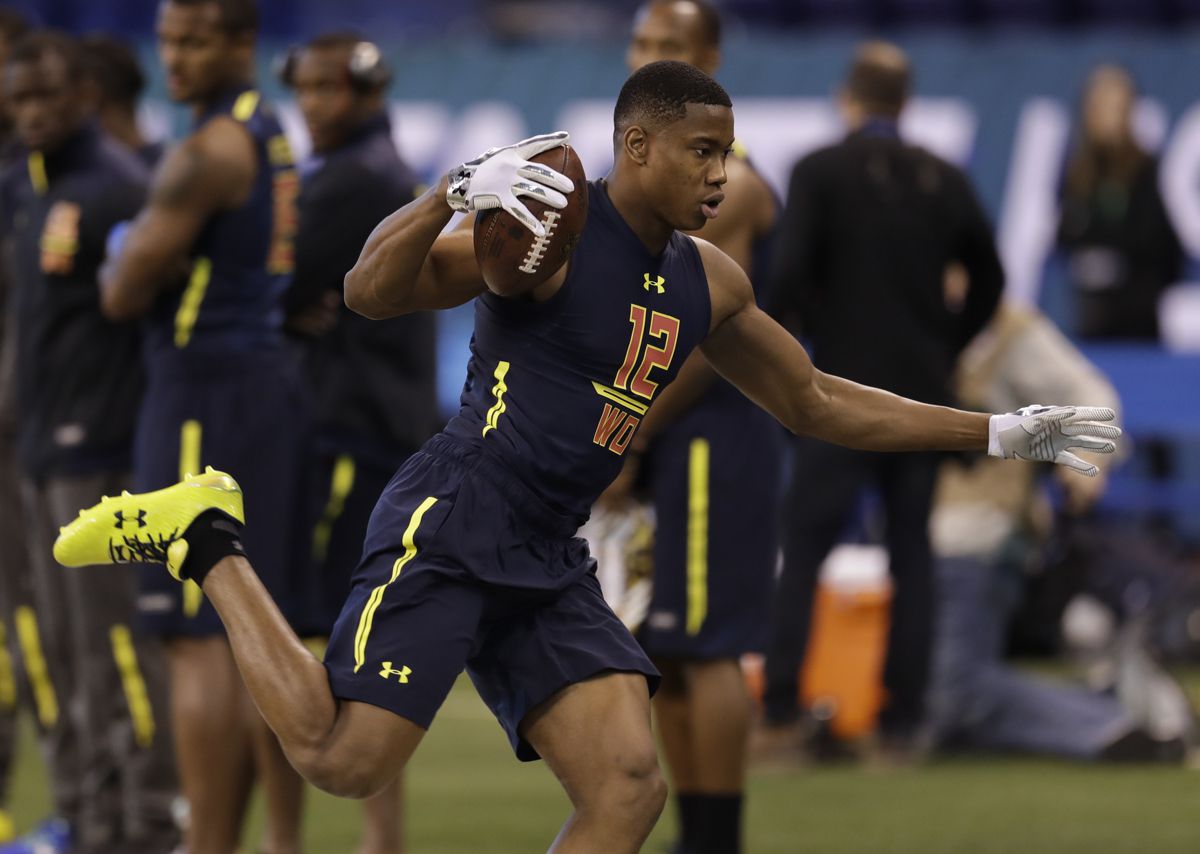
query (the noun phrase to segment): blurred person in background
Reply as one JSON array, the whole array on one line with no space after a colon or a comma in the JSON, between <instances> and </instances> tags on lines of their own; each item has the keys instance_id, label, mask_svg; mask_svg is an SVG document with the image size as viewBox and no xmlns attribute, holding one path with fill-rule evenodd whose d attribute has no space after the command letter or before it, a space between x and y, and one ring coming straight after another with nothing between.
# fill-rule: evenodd
<instances>
[{"instance_id":1,"label":"blurred person in background","mask_svg":"<svg viewBox=\"0 0 1200 854\"><path fill-rule=\"evenodd\" d=\"M1177 707L1169 712L1173 722L1164 730L1162 710L1149 717L1121 704L1121 690L1108 695L1024 673L1003 662L1008 624L1028 570L1055 523L1039 487L1041 472L1035 467L994 466L989 459L950 460L942 465L931 524L937 571L938 600L929 714L939 746L1051 754L1079 760L1181 760L1191 716L1183 695L1163 672L1143 673L1143 689L1152 677L1161 701ZM1083 399L1116 409L1120 405L1113 387L1043 314L1006 302L988 328L964 351L958 370L959 399L965 406L983 411L1022 399ZM1107 478L1057 477L1065 496L1065 513L1085 515L1103 494ZM959 297L965 278L957 275ZM1147 658L1138 668L1154 667Z\"/></svg>"},{"instance_id":2,"label":"blurred person in background","mask_svg":"<svg viewBox=\"0 0 1200 854\"><path fill-rule=\"evenodd\" d=\"M785 321L797 318L818 368L928 403L947 404L954 400L952 376L957 355L992 316L1004 285L990 224L962 170L899 138L898 121L909 94L911 68L903 52L891 44L874 42L857 48L838 102L849 133L843 141L804 157L792 172L771 278L772 312ZM937 453L889 455L857 451L800 437L796 442L790 490L784 504L784 563L773 601L766 667L764 754L794 752L799 733L798 671L805 657L819 568L849 522L863 488L874 487L881 493L893 594L883 682L888 698L879 718L876 758L903 762L920 755L933 630L934 591L927 523L939 461ZM946 307L942 284L948 266L957 261L965 269L969 285L957 313Z\"/></svg>"},{"instance_id":3,"label":"blurred person in background","mask_svg":"<svg viewBox=\"0 0 1200 854\"><path fill-rule=\"evenodd\" d=\"M6 808L10 774L16 746L16 724L18 703L21 698L20 659L14 618L18 607L31 607L27 554L16 463L16 419L13 405L16 319L11 311L12 285L8 273L7 230L0 229L0 389L0 535L8 546L0 552L0 843L10 841L15 827ZM20 12L0 7L0 65L2 69L12 48L28 31L28 24ZM6 170L18 155L19 144L13 132L12 122L0 88L0 173Z\"/></svg>"},{"instance_id":4,"label":"blurred person in background","mask_svg":"<svg viewBox=\"0 0 1200 854\"><path fill-rule=\"evenodd\" d=\"M1181 276L1185 255L1160 195L1158 159L1141 148L1133 133L1133 113L1138 93L1130 73L1117 65L1102 65L1091 71L1084 89L1076 144L1068 158L1063 183L1057 245L1065 253L1075 308L1074 332L1085 339L1118 339L1156 341L1159 334L1157 304L1162 291Z\"/></svg>"},{"instance_id":5,"label":"blurred person in background","mask_svg":"<svg viewBox=\"0 0 1200 854\"><path fill-rule=\"evenodd\" d=\"M600 502L610 502L626 493L640 469L655 510L652 600L637 636L664 678L653 704L681 826L676 854L732 854L741 850L741 816L752 705L739 664L742 653L763 650L769 594L777 555L777 513L783 434L775 420L715 373L701 352L695 350L643 419L622 476ZM779 207L772 191L750 163L744 148L735 142L727 161L721 216L694 233L719 247L743 268L760 296ZM671 59L686 62L711 75L719 67L721 20L714 6L700 0L653 0L638 10L626 56L631 73L653 61Z\"/></svg>"},{"instance_id":6,"label":"blurred person in background","mask_svg":"<svg viewBox=\"0 0 1200 854\"><path fill-rule=\"evenodd\" d=\"M148 383L139 414L134 457L134 479L139 489L157 489L214 464L256 484L248 509L257 526L246 542L269 556L262 576L293 620L301 620L303 538L304 468L308 461L308 411L299 375L284 347L280 300L292 276L299 181L291 151L274 112L253 85L254 55L258 18L254 0L164 0L157 9L158 50L170 98L191 107L192 132L164 155L154 175L146 205L114 244L101 274L102 308L114 320L142 318ZM215 610L197 587L165 583L158 572L142 574L140 613L153 632L167 639L172 671L172 717L181 782L190 810L186 844L190 854L226 854L236 848L255 769L263 783L266 817L263 850L277 854L298 850L303 786L249 699Z\"/></svg>"},{"instance_id":7,"label":"blurred person in background","mask_svg":"<svg viewBox=\"0 0 1200 854\"><path fill-rule=\"evenodd\" d=\"M28 37L12 48L4 68L4 94L26 157L9 165L2 184L6 228L12 244L11 279L15 288L14 310L20 331L17 344L18 455L33 577L34 608L19 625L38 723L44 731L56 809L68 826L72 852L170 852L180 839L171 811L176 790L167 719L167 673L161 645L136 633L136 575L127 567L116 573L61 569L50 556L56 532L76 515L76 504L128 487L135 416L143 386L137 325L110 321L102 313L96 279L110 228L134 214L144 200L149 176L142 161L95 128L84 91L83 58L79 44L65 35L45 31ZM43 834L51 851L59 843Z\"/></svg>"},{"instance_id":8,"label":"blurred person in background","mask_svg":"<svg viewBox=\"0 0 1200 854\"><path fill-rule=\"evenodd\" d=\"M317 577L312 586L315 634L327 637L350 590L350 575L360 558L370 515L380 494L399 466L437 430L435 321L431 313L417 313L384 321L371 321L346 308L341 285L378 221L414 199L418 181L397 153L384 99L392 74L378 46L353 33L330 33L289 52L280 70L282 81L294 91L313 144L313 155L302 164L295 274L285 300L288 329L301 346L305 376L316 406L317 450L313 494L319 505L313 508L312 558ZM394 854L401 850L401 781L399 777L382 792L363 802L367 817L362 854Z\"/></svg>"},{"instance_id":9,"label":"blurred person in background","mask_svg":"<svg viewBox=\"0 0 1200 854\"><path fill-rule=\"evenodd\" d=\"M86 73L96 101L96 115L99 126L107 134L136 152L151 167L156 165L165 148L164 142L147 142L138 125L137 118L138 104L145 87L145 77L135 54L128 44L117 38L102 34L91 34L80 40L84 53Z\"/></svg>"}]
</instances>

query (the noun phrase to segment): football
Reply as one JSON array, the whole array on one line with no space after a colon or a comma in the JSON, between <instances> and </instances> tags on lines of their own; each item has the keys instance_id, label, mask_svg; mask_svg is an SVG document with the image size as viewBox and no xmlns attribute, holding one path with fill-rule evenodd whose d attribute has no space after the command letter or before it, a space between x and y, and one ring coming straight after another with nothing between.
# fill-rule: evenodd
<instances>
[{"instance_id":1,"label":"football","mask_svg":"<svg viewBox=\"0 0 1200 854\"><path fill-rule=\"evenodd\" d=\"M542 283L561 267L575 247L584 229L587 215L587 192L586 178L580 159L571 146L563 145L534 156L531 161L546 165L571 179L575 189L567 195L568 205L560 211L528 196L519 198L543 224L546 234L539 239L515 218L501 209L484 210L476 218L473 234L474 252L485 282L493 292L503 293L521 290Z\"/></svg>"}]
</instances>

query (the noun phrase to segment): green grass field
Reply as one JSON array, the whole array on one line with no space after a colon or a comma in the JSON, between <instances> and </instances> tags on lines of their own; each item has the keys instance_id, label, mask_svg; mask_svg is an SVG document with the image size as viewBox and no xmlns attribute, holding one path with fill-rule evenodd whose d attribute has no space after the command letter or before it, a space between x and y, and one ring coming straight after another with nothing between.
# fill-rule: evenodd
<instances>
[{"instance_id":1,"label":"green grass field","mask_svg":"<svg viewBox=\"0 0 1200 854\"><path fill-rule=\"evenodd\" d=\"M1135 854L1195 854L1200 851L1200 771L1144 767L1102 768L1034 760L973 758L941 761L924 768L884 773L845 767L754 774L750 788L747 842L748 854L891 854ZM408 773L407 821L409 850L415 854L463 854L544 851L567 813L567 801L541 763L521 764L512 757L503 734L464 679L453 692ZM309 804L305 838L309 854L349 854L354 851L360 816L358 805L313 793ZM29 726L23 727L12 807L19 827L26 828L44 815L48 802L45 780ZM645 850L663 853L672 837L674 820L669 809ZM259 818L256 809L243 850L250 853Z\"/></svg>"}]
</instances>

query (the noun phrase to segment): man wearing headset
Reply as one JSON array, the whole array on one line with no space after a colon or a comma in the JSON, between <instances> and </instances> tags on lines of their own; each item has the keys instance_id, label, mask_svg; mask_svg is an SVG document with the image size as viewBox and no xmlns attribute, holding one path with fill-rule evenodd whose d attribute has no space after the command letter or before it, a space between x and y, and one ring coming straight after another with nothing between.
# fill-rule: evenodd
<instances>
[{"instance_id":1,"label":"man wearing headset","mask_svg":"<svg viewBox=\"0 0 1200 854\"><path fill-rule=\"evenodd\" d=\"M281 81L294 90L313 145L313 155L301 165L295 275L285 300L286 326L301 350L305 378L314 402L317 436L311 552L316 579L306 588L313 593L312 631L327 637L350 587L350 572L358 564L370 514L393 472L437 430L434 317L423 312L376 323L346 309L341 286L376 223L414 198L417 180L396 153L384 98L392 75L377 46L352 33L329 33L289 52L280 68ZM364 803L367 817L361 850L365 854L396 854L400 849L400 778Z\"/></svg>"}]
</instances>

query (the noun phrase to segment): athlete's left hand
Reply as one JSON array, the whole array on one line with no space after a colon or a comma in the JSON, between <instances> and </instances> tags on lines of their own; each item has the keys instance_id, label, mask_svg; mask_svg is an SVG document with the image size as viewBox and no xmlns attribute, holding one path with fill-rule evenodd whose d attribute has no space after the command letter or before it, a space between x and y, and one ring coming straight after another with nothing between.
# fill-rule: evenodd
<instances>
[{"instance_id":1,"label":"athlete's left hand","mask_svg":"<svg viewBox=\"0 0 1200 854\"><path fill-rule=\"evenodd\" d=\"M545 165L530 161L536 155L569 143L569 134L563 131L531 137L509 146L490 149L474 159L452 169L449 174L446 198L449 207L461 212L468 212L501 208L514 217L538 237L544 236L545 228L519 198L532 198L558 209L566 208L567 200L563 194L573 191L574 185L570 179Z\"/></svg>"},{"instance_id":2,"label":"athlete's left hand","mask_svg":"<svg viewBox=\"0 0 1200 854\"><path fill-rule=\"evenodd\" d=\"M993 415L989 422L989 455L1009 459L1050 462L1066 466L1092 478L1098 474L1099 468L1071 453L1069 449L1083 449L1098 453L1110 454L1116 450L1115 440L1122 434L1120 428L1108 423L1115 419L1115 412L1107 407L1044 406L1036 405L1022 408L1013 413Z\"/></svg>"}]
</instances>

